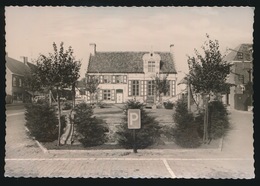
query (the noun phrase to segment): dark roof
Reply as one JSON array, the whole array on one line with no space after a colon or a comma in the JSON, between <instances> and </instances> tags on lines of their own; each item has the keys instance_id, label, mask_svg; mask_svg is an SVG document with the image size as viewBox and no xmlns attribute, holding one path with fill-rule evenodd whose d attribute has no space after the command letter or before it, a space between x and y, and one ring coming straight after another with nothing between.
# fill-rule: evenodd
<instances>
[{"instance_id":1,"label":"dark roof","mask_svg":"<svg viewBox=\"0 0 260 186\"><path fill-rule=\"evenodd\" d=\"M228 62L235 61L241 61L242 63L243 59L240 57L239 56L239 52L245 53L244 60L247 61L251 61L252 59L252 55L251 55L249 50L252 50L252 44L241 44L234 49L236 51L232 51L231 49L231 52L227 54L227 56L223 59L226 61L230 61Z\"/></svg>"},{"instance_id":2,"label":"dark roof","mask_svg":"<svg viewBox=\"0 0 260 186\"><path fill-rule=\"evenodd\" d=\"M38 68L37 67L36 65L29 62L27 62L28 67L33 71L34 71Z\"/></svg>"},{"instance_id":3,"label":"dark roof","mask_svg":"<svg viewBox=\"0 0 260 186\"><path fill-rule=\"evenodd\" d=\"M90 55L87 73L142 73L144 72L143 67L143 61L142 59L144 54L146 54L149 52L96 52L94 56ZM160 55L161 59L161 72L176 73L177 73L175 67L174 61L172 56L170 52L155 52L155 53Z\"/></svg>"},{"instance_id":4,"label":"dark roof","mask_svg":"<svg viewBox=\"0 0 260 186\"><path fill-rule=\"evenodd\" d=\"M28 73L30 73L30 68L22 62L19 61L12 58L6 56L6 67L13 73L18 75L22 75L22 76Z\"/></svg>"}]
</instances>

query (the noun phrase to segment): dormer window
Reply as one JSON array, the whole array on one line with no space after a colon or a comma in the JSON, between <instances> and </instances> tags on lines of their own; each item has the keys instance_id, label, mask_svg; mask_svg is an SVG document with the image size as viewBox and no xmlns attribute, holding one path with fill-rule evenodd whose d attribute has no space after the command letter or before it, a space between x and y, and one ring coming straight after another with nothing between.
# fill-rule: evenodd
<instances>
[{"instance_id":1,"label":"dormer window","mask_svg":"<svg viewBox=\"0 0 260 186\"><path fill-rule=\"evenodd\" d=\"M143 59L144 72L147 73L153 74L157 72L159 72L161 58L159 54L152 52L144 54L142 59Z\"/></svg>"},{"instance_id":2,"label":"dormer window","mask_svg":"<svg viewBox=\"0 0 260 186\"><path fill-rule=\"evenodd\" d=\"M148 61L148 72L155 72L155 61Z\"/></svg>"}]
</instances>

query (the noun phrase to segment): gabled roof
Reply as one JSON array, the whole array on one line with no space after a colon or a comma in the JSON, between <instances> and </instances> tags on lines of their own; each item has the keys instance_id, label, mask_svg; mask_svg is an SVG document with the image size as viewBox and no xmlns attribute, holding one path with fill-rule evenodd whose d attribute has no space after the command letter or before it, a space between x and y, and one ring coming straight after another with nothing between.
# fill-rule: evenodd
<instances>
[{"instance_id":1,"label":"gabled roof","mask_svg":"<svg viewBox=\"0 0 260 186\"><path fill-rule=\"evenodd\" d=\"M88 67L87 73L142 73L144 72L143 67L143 55L148 53L150 52L96 52L94 56L90 55ZM167 73L177 73L175 67L174 61L172 56L170 52L153 52L160 55L161 59L161 72Z\"/></svg>"},{"instance_id":2,"label":"gabled roof","mask_svg":"<svg viewBox=\"0 0 260 186\"><path fill-rule=\"evenodd\" d=\"M241 44L234 49L236 51L231 50L231 52L227 54L225 58L224 59L224 60L229 62L236 61L241 61L242 63L243 59L240 57L239 56L239 52L245 53L244 60L247 61L252 61L252 55L250 55L250 51L248 50L252 50L253 45L251 44Z\"/></svg>"},{"instance_id":3,"label":"gabled roof","mask_svg":"<svg viewBox=\"0 0 260 186\"><path fill-rule=\"evenodd\" d=\"M8 68L12 73L23 76L29 73L30 73L30 69L32 68L36 68L36 66L34 64L27 62L28 66L26 65L22 62L6 56L6 68Z\"/></svg>"}]
</instances>

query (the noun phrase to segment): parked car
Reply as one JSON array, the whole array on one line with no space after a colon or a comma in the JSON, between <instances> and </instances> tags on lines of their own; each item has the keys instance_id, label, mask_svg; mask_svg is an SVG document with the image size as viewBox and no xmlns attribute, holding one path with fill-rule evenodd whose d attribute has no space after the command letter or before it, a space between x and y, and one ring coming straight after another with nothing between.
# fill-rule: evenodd
<instances>
[{"instance_id":1,"label":"parked car","mask_svg":"<svg viewBox=\"0 0 260 186\"><path fill-rule=\"evenodd\" d=\"M37 102L41 101L46 100L46 97L44 96L36 96L33 98L33 102L37 103Z\"/></svg>"}]
</instances>

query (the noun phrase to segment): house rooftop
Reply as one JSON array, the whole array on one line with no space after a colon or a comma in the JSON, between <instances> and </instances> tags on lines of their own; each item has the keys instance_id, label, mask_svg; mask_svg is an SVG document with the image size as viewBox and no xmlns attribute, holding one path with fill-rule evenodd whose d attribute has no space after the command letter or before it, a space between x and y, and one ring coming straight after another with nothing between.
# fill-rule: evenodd
<instances>
[{"instance_id":1,"label":"house rooftop","mask_svg":"<svg viewBox=\"0 0 260 186\"><path fill-rule=\"evenodd\" d=\"M148 53L150 52L96 52L95 55L90 55L88 67L87 73L142 73L144 72L143 65L143 55ZM172 54L169 52L153 52L160 55L161 59L160 66L161 72L166 73L177 74Z\"/></svg>"},{"instance_id":2,"label":"house rooftop","mask_svg":"<svg viewBox=\"0 0 260 186\"><path fill-rule=\"evenodd\" d=\"M6 57L6 68L8 68L11 72L15 74L24 76L25 75L29 73L30 73L30 68L34 66L35 68L36 66L34 64L27 62L28 66L26 65L22 62L14 59L7 56Z\"/></svg>"},{"instance_id":3,"label":"house rooftop","mask_svg":"<svg viewBox=\"0 0 260 186\"><path fill-rule=\"evenodd\" d=\"M229 52L224 59L224 60L229 62L236 61L241 61L241 62L243 61L243 57L240 57L242 56L238 53L244 53L245 57L244 55L244 61L252 61L252 55L250 53L251 48L252 50L253 45L251 44L241 44L235 48L233 52L233 50L230 50L230 54Z\"/></svg>"}]
</instances>

